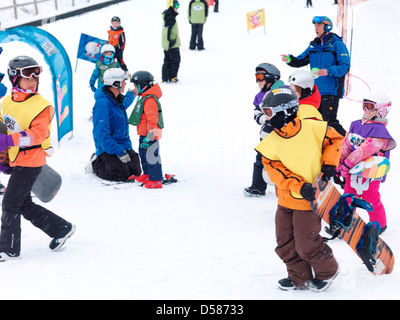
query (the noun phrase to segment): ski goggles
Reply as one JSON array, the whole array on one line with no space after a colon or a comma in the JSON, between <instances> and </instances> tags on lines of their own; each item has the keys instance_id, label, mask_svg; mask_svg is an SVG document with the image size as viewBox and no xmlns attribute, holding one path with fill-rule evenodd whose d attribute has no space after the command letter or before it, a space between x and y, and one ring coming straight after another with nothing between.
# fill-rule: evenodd
<instances>
[{"instance_id":1,"label":"ski goggles","mask_svg":"<svg viewBox=\"0 0 400 320\"><path fill-rule=\"evenodd\" d=\"M256 74L255 72L256 82L261 82L267 79L266 78L265 76L267 75L265 73L261 73L257 72Z\"/></svg>"},{"instance_id":2,"label":"ski goggles","mask_svg":"<svg viewBox=\"0 0 400 320\"><path fill-rule=\"evenodd\" d=\"M9 70L9 74L13 76L18 76L18 70L20 76L28 79L32 77L32 76L39 77L42 71L42 67L39 65L34 65L36 66L31 66L15 69L16 70L12 69Z\"/></svg>"},{"instance_id":3,"label":"ski goggles","mask_svg":"<svg viewBox=\"0 0 400 320\"><path fill-rule=\"evenodd\" d=\"M318 23L323 23L327 25L331 25L332 24L331 21L326 18L327 17L321 16L315 16L312 21L313 24Z\"/></svg>"},{"instance_id":4,"label":"ski goggles","mask_svg":"<svg viewBox=\"0 0 400 320\"><path fill-rule=\"evenodd\" d=\"M179 2L175 2L174 5L173 5L175 9L179 9L180 5Z\"/></svg>"},{"instance_id":5,"label":"ski goggles","mask_svg":"<svg viewBox=\"0 0 400 320\"><path fill-rule=\"evenodd\" d=\"M296 107L300 106L299 105L298 100L294 100L287 102L287 103L276 106L271 107L261 106L261 109L264 115L266 115L267 119L269 120L273 118L276 114L282 111Z\"/></svg>"},{"instance_id":6,"label":"ski goggles","mask_svg":"<svg viewBox=\"0 0 400 320\"><path fill-rule=\"evenodd\" d=\"M368 111L372 112L377 110L380 108L390 108L391 106L391 102L386 103L382 104L380 104L367 100L363 100L363 109L364 111Z\"/></svg>"}]
</instances>

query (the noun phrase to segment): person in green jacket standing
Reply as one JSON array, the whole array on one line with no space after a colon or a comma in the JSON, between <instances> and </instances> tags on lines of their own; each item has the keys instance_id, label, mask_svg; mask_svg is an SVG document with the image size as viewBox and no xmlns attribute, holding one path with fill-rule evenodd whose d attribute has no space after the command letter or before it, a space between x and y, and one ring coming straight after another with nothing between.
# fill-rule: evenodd
<instances>
[{"instance_id":1,"label":"person in green jacket standing","mask_svg":"<svg viewBox=\"0 0 400 320\"><path fill-rule=\"evenodd\" d=\"M167 10L164 11L162 15L163 17L164 25L162 33L162 45L164 52L164 62L162 68L162 82L171 82L176 83L178 80L177 76L180 64L181 59L180 52L179 48L181 44L179 36L179 32L178 27L176 20L176 16L178 15L178 9L180 5L178 0L174 0L169 2L169 6Z\"/></svg>"},{"instance_id":2,"label":"person in green jacket standing","mask_svg":"<svg viewBox=\"0 0 400 320\"><path fill-rule=\"evenodd\" d=\"M190 47L189 45L190 50L196 50L196 45L198 50L204 50L203 31L203 27L207 19L208 15L208 3L204 0L191 0L189 4L188 16L189 22L192 26L192 32L190 42Z\"/></svg>"}]
</instances>

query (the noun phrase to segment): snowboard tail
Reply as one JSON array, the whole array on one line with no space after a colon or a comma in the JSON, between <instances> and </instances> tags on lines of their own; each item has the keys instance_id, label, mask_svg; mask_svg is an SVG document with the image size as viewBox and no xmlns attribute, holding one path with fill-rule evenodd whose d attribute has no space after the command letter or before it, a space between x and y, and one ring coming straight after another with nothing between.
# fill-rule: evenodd
<instances>
[{"instance_id":1,"label":"snowboard tail","mask_svg":"<svg viewBox=\"0 0 400 320\"><path fill-rule=\"evenodd\" d=\"M331 210L338 202L342 196L331 180L326 182L321 178L323 174L321 173L314 181L313 185L317 190L315 195L316 199L310 202L312 210L329 225L331 225L331 217L329 213ZM393 271L395 259L391 250L387 244L379 237L375 250L372 254L374 260L373 265L369 269L374 275L389 274ZM366 224L365 222L354 210L351 223L347 228L341 228L339 238L346 242L355 253L363 260L358 253L357 246L363 234Z\"/></svg>"}]
</instances>

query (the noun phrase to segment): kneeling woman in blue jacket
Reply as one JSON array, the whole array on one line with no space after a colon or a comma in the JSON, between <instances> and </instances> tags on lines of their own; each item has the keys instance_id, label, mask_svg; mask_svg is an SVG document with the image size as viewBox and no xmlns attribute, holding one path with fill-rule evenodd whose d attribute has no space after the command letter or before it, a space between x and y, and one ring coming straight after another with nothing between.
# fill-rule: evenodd
<instances>
[{"instance_id":1,"label":"kneeling woman in blue jacket","mask_svg":"<svg viewBox=\"0 0 400 320\"><path fill-rule=\"evenodd\" d=\"M132 145L129 134L128 120L126 110L134 102L134 96L129 90L125 96L123 95L126 84L126 77L124 71L119 68L112 68L105 71L103 78L104 83L104 87L96 92L95 97L96 101L93 110L93 136L96 149L96 156L92 163L92 167L95 174L103 179L113 181L127 181L131 175L139 176L141 173L140 161L137 153L132 149Z\"/></svg>"}]
</instances>

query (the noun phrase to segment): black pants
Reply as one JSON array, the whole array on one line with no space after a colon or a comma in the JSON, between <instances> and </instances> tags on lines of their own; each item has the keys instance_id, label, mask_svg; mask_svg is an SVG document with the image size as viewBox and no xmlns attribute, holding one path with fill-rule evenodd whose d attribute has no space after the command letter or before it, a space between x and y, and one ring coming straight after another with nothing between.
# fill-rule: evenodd
<instances>
[{"instance_id":1,"label":"black pants","mask_svg":"<svg viewBox=\"0 0 400 320\"><path fill-rule=\"evenodd\" d=\"M125 181L132 175L140 176L141 172L140 162L138 154L132 150L127 151L131 159L131 161L127 163L123 163L116 155L111 155L104 152L95 159L92 164L94 172L97 176L103 179L111 181Z\"/></svg>"},{"instance_id":2,"label":"black pants","mask_svg":"<svg viewBox=\"0 0 400 320\"><path fill-rule=\"evenodd\" d=\"M306 3L307 7L312 6L312 0L307 0Z\"/></svg>"},{"instance_id":3,"label":"black pants","mask_svg":"<svg viewBox=\"0 0 400 320\"><path fill-rule=\"evenodd\" d=\"M128 69L124 61L123 56L123 50L121 50L116 47L114 47L116 51L115 54L115 56L122 70L127 71L128 71Z\"/></svg>"},{"instance_id":4,"label":"black pants","mask_svg":"<svg viewBox=\"0 0 400 320\"><path fill-rule=\"evenodd\" d=\"M166 82L169 81L177 76L180 64L181 59L180 52L179 48L174 48L167 51L164 51L164 62L162 68L162 80Z\"/></svg>"},{"instance_id":5,"label":"black pants","mask_svg":"<svg viewBox=\"0 0 400 320\"><path fill-rule=\"evenodd\" d=\"M343 136L347 135L346 134L346 131L341 125L337 119L337 115L339 104L339 99L337 96L327 95L325 96L321 96L321 103L319 109L324 121L327 121L330 126L334 128L337 132Z\"/></svg>"},{"instance_id":6,"label":"black pants","mask_svg":"<svg viewBox=\"0 0 400 320\"><path fill-rule=\"evenodd\" d=\"M204 49L203 32L203 24L192 24L192 32L190 42L190 49L195 49L197 45L197 49L201 50Z\"/></svg>"},{"instance_id":7,"label":"black pants","mask_svg":"<svg viewBox=\"0 0 400 320\"><path fill-rule=\"evenodd\" d=\"M42 167L31 168L29 167L15 167L10 177L2 203L2 209L0 241L0 252L5 252L15 254L19 254L21 249L21 216L22 216L44 232L51 238L57 238L64 231L67 221L41 206L32 202L31 191L34 183L42 170Z\"/></svg>"},{"instance_id":8,"label":"black pants","mask_svg":"<svg viewBox=\"0 0 400 320\"><path fill-rule=\"evenodd\" d=\"M265 192L267 188L267 184L264 179L262 174L263 172L264 166L262 162L262 157L258 152L256 156L256 161L253 165L253 172L252 183L251 188L256 189L260 191L264 191Z\"/></svg>"},{"instance_id":9,"label":"black pants","mask_svg":"<svg viewBox=\"0 0 400 320\"><path fill-rule=\"evenodd\" d=\"M216 0L214 2L214 12L219 12L219 2L220 1Z\"/></svg>"}]
</instances>

